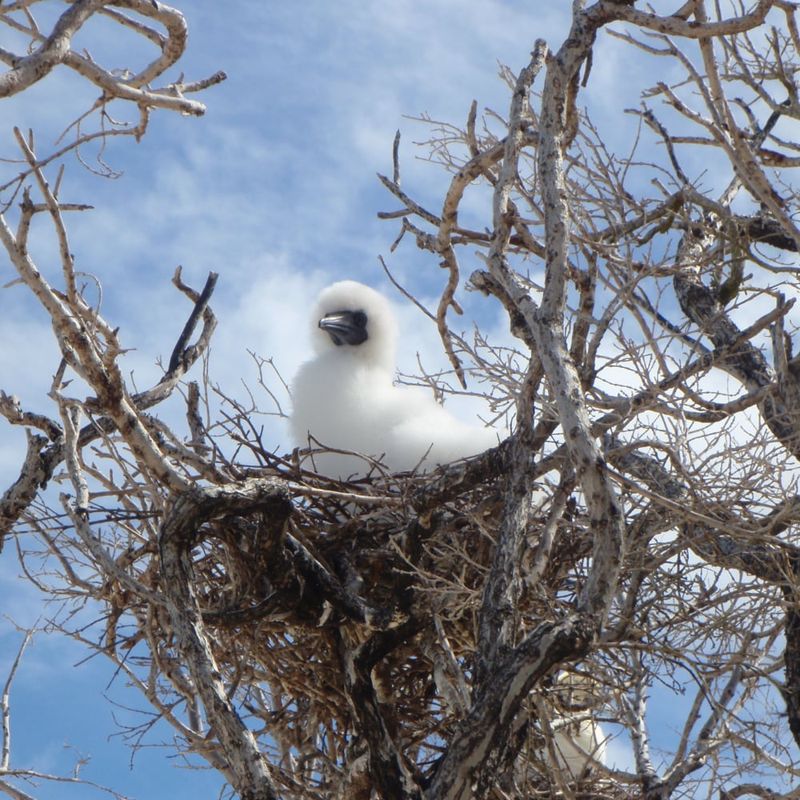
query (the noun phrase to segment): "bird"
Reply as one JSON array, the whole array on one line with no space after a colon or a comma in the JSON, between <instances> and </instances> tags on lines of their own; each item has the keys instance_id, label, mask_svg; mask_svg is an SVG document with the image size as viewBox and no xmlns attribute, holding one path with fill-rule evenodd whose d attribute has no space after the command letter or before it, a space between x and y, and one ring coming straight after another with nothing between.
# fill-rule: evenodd
<instances>
[{"instance_id":1,"label":"bird","mask_svg":"<svg viewBox=\"0 0 800 800\"><path fill-rule=\"evenodd\" d=\"M558 715L550 722L553 733L553 746L558 766L566 769L571 778L578 778L596 762L604 763L606 748L605 743L606 737L599 723L593 717L585 714Z\"/></svg>"},{"instance_id":2,"label":"bird","mask_svg":"<svg viewBox=\"0 0 800 800\"><path fill-rule=\"evenodd\" d=\"M322 290L311 314L311 341L316 355L300 367L291 384L292 409L289 422L293 446L304 448L310 444L323 449L310 455L314 472L342 480L365 475L371 468L370 459L379 461L389 472L428 471L438 466L481 453L499 443L498 432L490 427L467 424L452 415L424 390L394 385L397 342L402 340L390 302L374 289L354 280L341 280Z\"/></svg>"},{"instance_id":3,"label":"bird","mask_svg":"<svg viewBox=\"0 0 800 800\"><path fill-rule=\"evenodd\" d=\"M557 677L555 689L560 710L555 710L549 724L553 733L552 742L557 765L573 778L578 778L592 768L595 763L605 764L606 736L595 716L601 703L598 695L602 688L586 673L580 674L563 672Z\"/></svg>"}]
</instances>

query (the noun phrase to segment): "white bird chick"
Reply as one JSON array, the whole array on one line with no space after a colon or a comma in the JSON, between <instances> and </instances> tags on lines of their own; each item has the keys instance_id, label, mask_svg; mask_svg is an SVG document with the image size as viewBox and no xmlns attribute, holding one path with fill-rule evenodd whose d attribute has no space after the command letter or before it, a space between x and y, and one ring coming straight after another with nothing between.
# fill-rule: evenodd
<instances>
[{"instance_id":1,"label":"white bird chick","mask_svg":"<svg viewBox=\"0 0 800 800\"><path fill-rule=\"evenodd\" d=\"M393 472L410 470L419 466L422 470L480 453L498 443L497 433L489 428L468 425L456 419L423 390L393 386L398 329L390 304L380 293L358 282L347 280L333 284L321 292L311 318L311 336L316 356L301 366L292 384L293 411L290 420L291 435L295 446L307 447L310 435L322 447L349 451L377 459ZM364 459L341 453L315 453L312 464L317 472L342 479L367 472L370 466Z\"/></svg>"},{"instance_id":2,"label":"white bird chick","mask_svg":"<svg viewBox=\"0 0 800 800\"><path fill-rule=\"evenodd\" d=\"M553 730L553 745L559 767L565 768L572 778L578 778L595 762L604 763L606 747L604 734L599 723L585 714L570 716L558 716L550 722Z\"/></svg>"},{"instance_id":3,"label":"white bird chick","mask_svg":"<svg viewBox=\"0 0 800 800\"><path fill-rule=\"evenodd\" d=\"M578 778L595 762L604 763L606 748L606 738L599 723L594 718L600 702L595 694L599 689L587 674L563 673L557 678L556 691L565 710L555 713L550 723L553 733L553 745L559 767L564 768L572 778Z\"/></svg>"}]
</instances>

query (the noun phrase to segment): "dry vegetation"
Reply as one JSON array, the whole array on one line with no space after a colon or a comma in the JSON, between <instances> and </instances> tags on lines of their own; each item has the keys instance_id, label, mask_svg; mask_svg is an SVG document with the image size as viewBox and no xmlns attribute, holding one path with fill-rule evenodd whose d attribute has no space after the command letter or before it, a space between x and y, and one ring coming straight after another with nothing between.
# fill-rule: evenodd
<instances>
[{"instance_id":1,"label":"dry vegetation","mask_svg":"<svg viewBox=\"0 0 800 800\"><path fill-rule=\"evenodd\" d=\"M278 457L262 439L252 409L210 390L199 365L214 331L213 274L201 292L174 280L192 308L160 382L134 393L120 373L118 332L83 295L69 248L57 177L60 156L93 137L144 134L153 108L203 113L185 94L221 79L152 88L183 51L186 28L179 13L141 1L67 3L54 34L36 27L34 0L0 6L0 21L33 43L30 56L1 50L0 97L24 90L61 62L97 86L101 97L57 153L37 154L32 137L16 133L23 166L4 180L0 238L17 275L50 316L63 359L52 385L53 416L30 413L3 386L0 414L29 433L19 479L0 499L2 558L18 558L24 574L62 607L61 629L111 659L176 735L176 748L205 757L241 798L347 798L720 797L798 797L800 724L800 555L796 461L800 450L800 368L793 349L798 250L798 35L794 4L768 0L745 6L691 0L668 16L612 0L573 9L573 28L561 46L536 42L529 65L505 75L512 98L507 113L469 111L464 128L432 122L429 156L451 175L440 208L424 209L400 180L401 164L383 180L396 206L382 216L402 226L396 245L422 247L446 283L436 316L455 381L468 373L498 414L513 420L513 436L490 452L428 475L388 475L375 463L364 481L342 484L300 470L292 456ZM635 150L618 155L580 109L608 36L647 62L642 105L621 119L637 134ZM123 80L70 49L70 35L97 13L156 44L158 58ZM581 776L555 766L553 728L589 716L633 750L631 771L590 764ZM506 308L515 348L450 332L455 290L469 284ZM687 697L669 753L651 754L649 693ZM27 233L35 214L48 216L60 247L61 273L38 268L28 255ZM186 399L186 427L172 430L157 416L158 404L177 392ZM471 192L487 202L481 229L461 227L458 207ZM136 104L140 124L116 129L106 110L111 101ZM5 748L0 766L0 790L15 798L14 778L26 774ZM61 474L71 486L60 498L45 487ZM151 723L126 732L134 748ZM714 174L696 175L697 151ZM534 486L545 490L547 502L532 504Z\"/></svg>"}]
</instances>

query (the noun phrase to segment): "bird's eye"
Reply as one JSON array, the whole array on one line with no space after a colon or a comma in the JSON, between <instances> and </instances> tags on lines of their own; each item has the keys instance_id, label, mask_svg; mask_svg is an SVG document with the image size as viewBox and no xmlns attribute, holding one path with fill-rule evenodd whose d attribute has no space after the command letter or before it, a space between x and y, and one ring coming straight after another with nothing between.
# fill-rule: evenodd
<instances>
[{"instance_id":1,"label":"bird's eye","mask_svg":"<svg viewBox=\"0 0 800 800\"><path fill-rule=\"evenodd\" d=\"M352 316L352 323L359 328L365 328L367 323L367 316L365 312L359 310L354 312Z\"/></svg>"}]
</instances>

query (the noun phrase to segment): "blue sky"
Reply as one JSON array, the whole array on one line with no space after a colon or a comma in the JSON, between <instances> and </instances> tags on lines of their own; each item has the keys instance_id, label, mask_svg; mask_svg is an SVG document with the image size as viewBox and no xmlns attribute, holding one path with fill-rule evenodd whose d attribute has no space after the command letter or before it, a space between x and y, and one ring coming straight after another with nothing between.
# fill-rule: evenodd
<instances>
[{"instance_id":1,"label":"blue sky","mask_svg":"<svg viewBox=\"0 0 800 800\"><path fill-rule=\"evenodd\" d=\"M532 13L503 2L467 4L436 1L420 6L411 2L195 3L184 7L190 31L189 48L179 68L192 80L224 69L229 79L201 96L209 111L200 120L155 112L143 142L110 141L103 159L122 176L112 180L98 178L68 158L62 198L95 205L95 212L69 217L71 243L80 268L101 277L105 317L121 328L127 366L141 387L157 376L156 358L168 357L189 307L168 283L177 264L182 264L186 280L200 287L211 269L221 274L213 306L220 320L210 363L215 380L238 392L242 375L253 383L255 374L247 348L274 358L288 378L307 353L304 303L334 278L353 277L388 290L377 260L396 236L397 223L378 221L377 211L396 207L376 178L376 172L390 173L393 133L401 128L404 184L433 205L448 181L444 172L416 158L414 140L427 138L426 127L403 117L427 114L436 119L463 121L473 99L502 111L508 103L505 87L497 77L498 60L518 68L537 35L555 39L567 24L563 9ZM137 719L127 708L148 708L99 656L83 664L87 651L61 637L38 635L27 652L12 691L13 765L69 775L77 755L90 757L81 775L137 798L213 797L221 783L215 773L179 769L167 749L154 747L171 736L165 726L148 735L130 770L131 753L118 736L117 722ZM50 411L46 393L58 359L43 315L18 286L0 293L0 384L31 408ZM34 127L42 151L95 96L65 70L57 70L30 91L4 102L0 133L0 156L14 153L11 126ZM11 542L0 557L0 590L6 615L24 626L53 611L20 578ZM429 300L437 297L442 280L437 267L408 246L388 260L398 276ZM143 55L131 36L104 43L105 29L88 27L80 40L101 63L122 68ZM404 367L414 369L414 351L421 351L429 364L443 363L434 328L397 298L413 343ZM24 447L23 431L6 427L0 439L0 485L13 479ZM5 675L21 636L7 620L0 617L0 677ZM29 792L40 799L91 796L85 787L43 784ZM482 308L477 299L468 306L476 316L504 328L498 310ZM284 434L283 424L267 419L276 448ZM10 264L0 261L0 284L12 278ZM40 246L42 269L53 263Z\"/></svg>"},{"instance_id":2,"label":"blue sky","mask_svg":"<svg viewBox=\"0 0 800 800\"><path fill-rule=\"evenodd\" d=\"M101 278L105 318L121 328L126 368L141 389L160 374L155 360L168 357L189 308L169 283L176 264L184 265L184 279L199 288L210 270L221 274L213 305L220 322L212 348L211 375L228 391L240 393L242 377L253 385L256 374L247 349L272 358L287 379L309 352L305 337L307 303L327 282L350 276L392 293L377 261L382 253L397 277L425 301L435 302L444 282L435 261L408 245L389 255L398 223L378 221L376 212L397 207L376 179L376 172L390 173L394 131L402 131L401 160L404 187L424 204L439 205L449 179L446 173L418 156L426 154L413 143L430 137L427 127L408 118L423 115L461 125L473 100L505 115L509 91L497 75L500 61L517 71L526 63L534 40L541 37L557 48L568 28L570 3L462 2L447 0L381 2L356 0L224 4L202 0L184 6L190 33L188 52L179 66L190 81L224 69L229 79L199 96L209 109L200 120L155 112L143 142L111 141L103 158L121 175L113 180L98 178L69 158L61 198L96 205L93 212L69 217L71 242L80 268ZM13 764L68 774L76 752L92 756L83 776L138 798L210 797L219 783L215 775L175 769L167 750L144 748L129 771L130 752L115 737L114 717L130 720L135 715L108 702L145 707L98 657L84 664L85 651L59 637L38 636L27 654L13 693L14 735ZM27 408L50 411L46 395L57 358L44 317L19 286L0 292L0 387L19 396ZM619 79L645 62L618 41L602 33L590 81L582 97L610 146L626 148L634 141L634 123L620 111L638 103L638 93L647 83ZM95 96L67 73L59 69L31 91L5 102L0 125L0 156L14 153L11 125L35 128L42 151ZM27 626L44 613L39 596L20 580L12 543L0 557L0 590L6 615ZM446 364L433 326L394 293L407 343L400 368L414 371L417 352L428 367ZM141 48L130 36L105 41L106 28L88 26L80 40L102 64L117 67L141 63ZM499 338L507 337L507 325L496 306L476 295L463 295L466 331L475 319ZM23 431L4 428L0 441L0 486L13 481L24 447ZM8 620L0 618L0 676L4 676L20 637ZM87 797L86 790L44 786L32 793L40 798ZM281 421L265 417L267 439L280 448L286 437ZM491 216L478 197L467 208L482 228ZM10 264L0 260L0 285L12 279ZM157 745L169 732L158 729L144 742Z\"/></svg>"}]
</instances>

